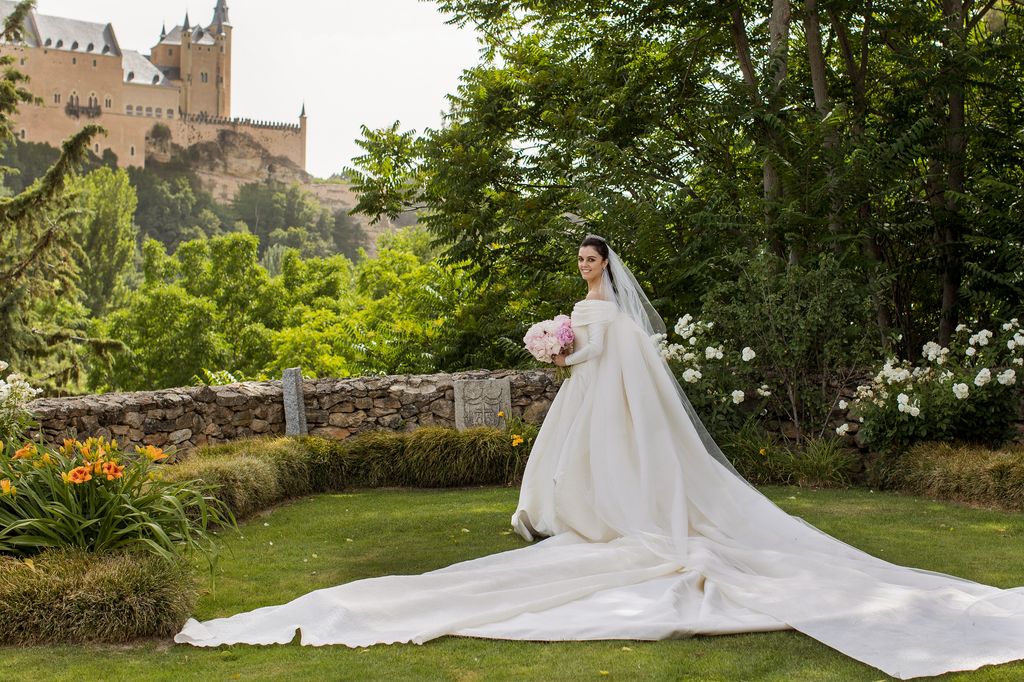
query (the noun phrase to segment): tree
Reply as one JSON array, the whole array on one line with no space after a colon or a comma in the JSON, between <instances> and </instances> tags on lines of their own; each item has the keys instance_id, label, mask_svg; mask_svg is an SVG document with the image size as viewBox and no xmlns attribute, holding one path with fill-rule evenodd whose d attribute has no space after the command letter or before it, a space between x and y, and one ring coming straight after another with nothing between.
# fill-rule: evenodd
<instances>
[{"instance_id":1,"label":"tree","mask_svg":"<svg viewBox=\"0 0 1024 682\"><path fill-rule=\"evenodd\" d=\"M67 185L75 168L84 161L91 139L103 129L90 124L64 142L59 157L40 179L14 196L0 198L0 318L0 354L22 373L32 375L33 383L51 391L76 383L82 372L79 351L84 343L100 350L107 345L102 340L90 338L84 333L84 312L75 305L81 299L76 262L81 262L81 250L75 241L72 227L74 214L67 191ZM26 87L26 77L14 67L15 58L11 53L0 57L0 147L14 140L12 120L21 106L38 102ZM30 10L34 7L34 0L22 0L3 22L2 37L6 43L16 45L22 40L22 28ZM0 176L8 170L0 167Z\"/></svg>"},{"instance_id":2,"label":"tree","mask_svg":"<svg viewBox=\"0 0 1024 682\"><path fill-rule=\"evenodd\" d=\"M855 0L666 3L565 0L446 0L440 3L456 23L475 25L483 37L483 58L464 73L443 126L419 136L396 126L364 133L363 155L347 173L362 196L358 209L373 217L419 210L448 264L471 263L478 281L507 277L515 294L543 302L569 271L574 244L589 230L609 237L642 280L663 312L671 315L698 308L705 293L717 283L739 279L732 263L770 251L783 269L831 252L845 273L875 305L875 344L912 357L935 332L944 342L960 318L1010 317L1024 311L1024 217L1021 213L1020 154L1024 124L1019 69L1024 58L1024 2L904 3Z\"/></svg>"},{"instance_id":3,"label":"tree","mask_svg":"<svg viewBox=\"0 0 1024 682\"><path fill-rule=\"evenodd\" d=\"M83 260L80 264L80 286L85 295L84 303L95 317L104 315L116 293L123 296L123 287L126 271L135 253L138 230L133 221L137 202L136 194L125 171L102 168L74 179L69 188L78 195L77 203L82 211L77 221L76 238L82 249Z\"/></svg>"}]
</instances>

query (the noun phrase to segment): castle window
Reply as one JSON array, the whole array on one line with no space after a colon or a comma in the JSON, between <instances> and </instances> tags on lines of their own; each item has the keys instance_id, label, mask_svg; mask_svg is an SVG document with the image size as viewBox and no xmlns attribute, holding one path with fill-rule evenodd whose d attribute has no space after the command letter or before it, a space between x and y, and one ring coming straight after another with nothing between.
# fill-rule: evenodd
<instances>
[{"instance_id":1,"label":"castle window","mask_svg":"<svg viewBox=\"0 0 1024 682\"><path fill-rule=\"evenodd\" d=\"M74 57L72 59L72 64L75 65L77 64L77 59L78 58Z\"/></svg>"},{"instance_id":2,"label":"castle window","mask_svg":"<svg viewBox=\"0 0 1024 682\"><path fill-rule=\"evenodd\" d=\"M131 145L130 148L130 156L135 156L136 150L135 152L136 149L134 145Z\"/></svg>"},{"instance_id":3,"label":"castle window","mask_svg":"<svg viewBox=\"0 0 1024 682\"><path fill-rule=\"evenodd\" d=\"M146 107L146 116L148 117L152 117L153 113L153 111L152 107Z\"/></svg>"},{"instance_id":4,"label":"castle window","mask_svg":"<svg viewBox=\"0 0 1024 682\"><path fill-rule=\"evenodd\" d=\"M173 49L169 48L168 51L168 56L173 56Z\"/></svg>"},{"instance_id":5,"label":"castle window","mask_svg":"<svg viewBox=\"0 0 1024 682\"><path fill-rule=\"evenodd\" d=\"M20 138L24 141L27 137L27 133L25 129L21 129L20 132Z\"/></svg>"},{"instance_id":6,"label":"castle window","mask_svg":"<svg viewBox=\"0 0 1024 682\"><path fill-rule=\"evenodd\" d=\"M93 68L96 68L98 64L98 62L95 58L94 60L93 58L92 63Z\"/></svg>"},{"instance_id":7,"label":"castle window","mask_svg":"<svg viewBox=\"0 0 1024 682\"><path fill-rule=\"evenodd\" d=\"M140 104L135 107L135 114L139 116L143 115L143 108Z\"/></svg>"},{"instance_id":8,"label":"castle window","mask_svg":"<svg viewBox=\"0 0 1024 682\"><path fill-rule=\"evenodd\" d=\"M126 105L126 114L130 117L133 113L133 106L129 104L130 105Z\"/></svg>"},{"instance_id":9,"label":"castle window","mask_svg":"<svg viewBox=\"0 0 1024 682\"><path fill-rule=\"evenodd\" d=\"M99 143L96 143L94 146L95 153L97 153L97 155L100 151L100 147Z\"/></svg>"},{"instance_id":10,"label":"castle window","mask_svg":"<svg viewBox=\"0 0 1024 682\"><path fill-rule=\"evenodd\" d=\"M205 83L209 83L208 73L202 71L201 76L201 82Z\"/></svg>"},{"instance_id":11,"label":"castle window","mask_svg":"<svg viewBox=\"0 0 1024 682\"><path fill-rule=\"evenodd\" d=\"M76 41L74 41L71 47L72 50L77 50L79 47L79 43Z\"/></svg>"},{"instance_id":12,"label":"castle window","mask_svg":"<svg viewBox=\"0 0 1024 682\"><path fill-rule=\"evenodd\" d=\"M168 108L167 111L167 118L169 119L173 119L174 117L174 113L172 109Z\"/></svg>"},{"instance_id":13,"label":"castle window","mask_svg":"<svg viewBox=\"0 0 1024 682\"><path fill-rule=\"evenodd\" d=\"M20 64L21 66L25 66L26 62L26 60L25 58L21 58L20 60Z\"/></svg>"},{"instance_id":14,"label":"castle window","mask_svg":"<svg viewBox=\"0 0 1024 682\"><path fill-rule=\"evenodd\" d=\"M94 43L89 43L86 49L86 51L91 52L94 50Z\"/></svg>"},{"instance_id":15,"label":"castle window","mask_svg":"<svg viewBox=\"0 0 1024 682\"><path fill-rule=\"evenodd\" d=\"M112 100L110 97L106 97L105 100L105 108L110 109L112 108Z\"/></svg>"},{"instance_id":16,"label":"castle window","mask_svg":"<svg viewBox=\"0 0 1024 682\"><path fill-rule=\"evenodd\" d=\"M156 107L156 117L158 118L162 118L163 116L163 109L158 107L157 109Z\"/></svg>"},{"instance_id":17,"label":"castle window","mask_svg":"<svg viewBox=\"0 0 1024 682\"><path fill-rule=\"evenodd\" d=\"M56 43L55 47L59 49L59 48L63 47L63 43L64 44L62 39L58 39L58 40Z\"/></svg>"},{"instance_id":18,"label":"castle window","mask_svg":"<svg viewBox=\"0 0 1024 682\"><path fill-rule=\"evenodd\" d=\"M56 104L60 104L61 100L61 94L59 93L54 93L54 103Z\"/></svg>"}]
</instances>

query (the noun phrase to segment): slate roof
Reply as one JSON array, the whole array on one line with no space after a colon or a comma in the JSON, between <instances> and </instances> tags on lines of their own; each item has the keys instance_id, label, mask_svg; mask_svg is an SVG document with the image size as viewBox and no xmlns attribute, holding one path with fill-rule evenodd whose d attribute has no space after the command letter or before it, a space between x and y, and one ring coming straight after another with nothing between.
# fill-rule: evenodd
<instances>
[{"instance_id":1,"label":"slate roof","mask_svg":"<svg viewBox=\"0 0 1024 682\"><path fill-rule=\"evenodd\" d=\"M23 42L30 46L87 54L120 56L121 52L112 25L78 20L42 14L32 11L29 15ZM17 3L10 0L0 0L0 17L5 17L13 11Z\"/></svg>"},{"instance_id":2,"label":"slate roof","mask_svg":"<svg viewBox=\"0 0 1024 682\"><path fill-rule=\"evenodd\" d=\"M132 50L124 50L122 62L124 73L124 82L160 86L168 86L171 84L163 72L139 52Z\"/></svg>"},{"instance_id":3,"label":"slate roof","mask_svg":"<svg viewBox=\"0 0 1024 682\"><path fill-rule=\"evenodd\" d=\"M193 44L204 45L215 45L216 41L213 33L207 29L197 26L188 28L192 37L191 39ZM178 25L173 28L161 39L160 44L165 44L180 45L182 40L182 36L184 29L183 25Z\"/></svg>"}]
</instances>

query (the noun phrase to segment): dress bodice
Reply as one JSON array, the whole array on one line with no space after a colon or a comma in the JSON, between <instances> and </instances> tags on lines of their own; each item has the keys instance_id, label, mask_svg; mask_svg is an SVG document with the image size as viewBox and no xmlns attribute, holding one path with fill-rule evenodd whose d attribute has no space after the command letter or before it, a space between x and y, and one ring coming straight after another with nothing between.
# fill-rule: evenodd
<instances>
[{"instance_id":1,"label":"dress bodice","mask_svg":"<svg viewBox=\"0 0 1024 682\"><path fill-rule=\"evenodd\" d=\"M566 357L566 364L574 365L593 359L599 355L603 349L603 337L608 325L618 315L618 306L613 302L597 299L585 299L576 303L571 314L571 319L575 338L574 345L574 352Z\"/></svg>"}]
</instances>

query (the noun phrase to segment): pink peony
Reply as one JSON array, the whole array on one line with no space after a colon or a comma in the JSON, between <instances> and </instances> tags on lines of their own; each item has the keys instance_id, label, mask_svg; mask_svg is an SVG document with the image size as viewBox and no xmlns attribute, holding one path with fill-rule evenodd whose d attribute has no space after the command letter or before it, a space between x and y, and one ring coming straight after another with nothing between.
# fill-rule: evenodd
<instances>
[{"instance_id":1,"label":"pink peony","mask_svg":"<svg viewBox=\"0 0 1024 682\"><path fill-rule=\"evenodd\" d=\"M523 340L526 348L538 361L552 363L552 357L560 353L571 344L574 339L570 317L561 315L552 320L547 320L534 324L528 331Z\"/></svg>"}]
</instances>

